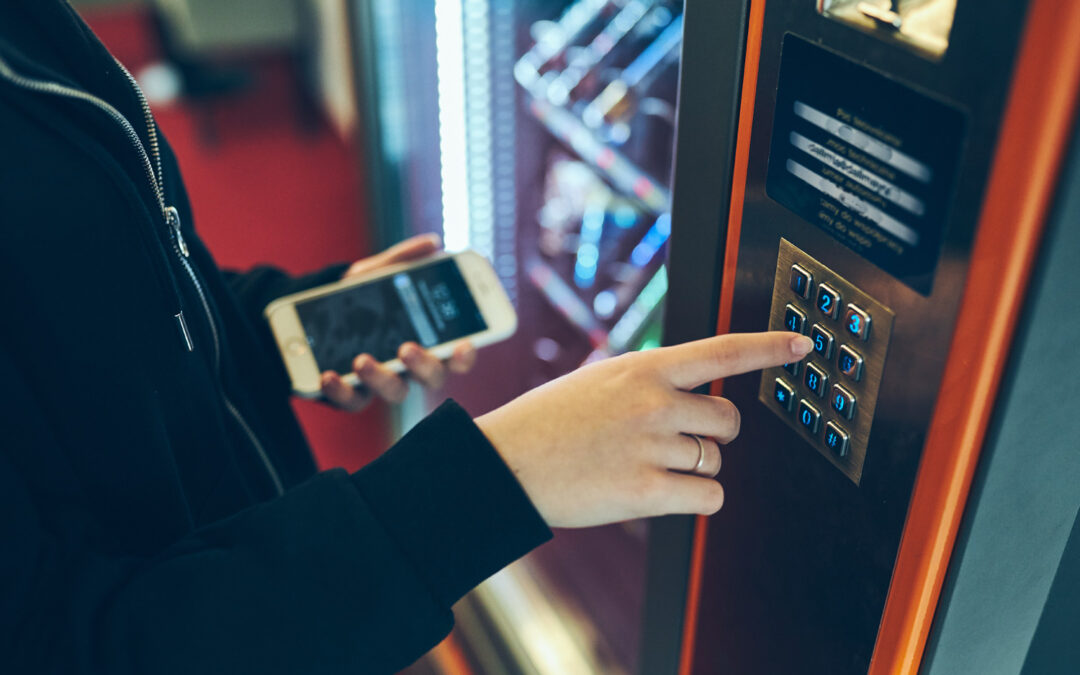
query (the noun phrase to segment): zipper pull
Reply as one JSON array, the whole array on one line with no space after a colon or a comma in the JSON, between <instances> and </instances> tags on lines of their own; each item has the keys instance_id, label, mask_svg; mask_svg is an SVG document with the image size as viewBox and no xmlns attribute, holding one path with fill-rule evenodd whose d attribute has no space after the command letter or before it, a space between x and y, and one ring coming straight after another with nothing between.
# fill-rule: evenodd
<instances>
[{"instance_id":1,"label":"zipper pull","mask_svg":"<svg viewBox=\"0 0 1080 675\"><path fill-rule=\"evenodd\" d=\"M178 324L185 345L188 351L190 352L194 351L194 347L191 334L187 325L183 312L182 311L174 316Z\"/></svg>"},{"instance_id":2,"label":"zipper pull","mask_svg":"<svg viewBox=\"0 0 1080 675\"><path fill-rule=\"evenodd\" d=\"M177 208L168 205L165 209L165 215L167 223L173 230L177 244L182 254L185 258L189 257L190 253L181 231L181 221Z\"/></svg>"}]
</instances>

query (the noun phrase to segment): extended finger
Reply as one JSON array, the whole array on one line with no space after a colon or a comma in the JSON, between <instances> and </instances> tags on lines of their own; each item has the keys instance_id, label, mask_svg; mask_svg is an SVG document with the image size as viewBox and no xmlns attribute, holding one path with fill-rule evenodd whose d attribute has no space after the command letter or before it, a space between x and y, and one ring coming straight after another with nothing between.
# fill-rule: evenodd
<instances>
[{"instance_id":1,"label":"extended finger","mask_svg":"<svg viewBox=\"0 0 1080 675\"><path fill-rule=\"evenodd\" d=\"M660 503L656 505L659 512L672 514L676 513L710 515L720 510L724 502L724 489L714 478L688 474L669 472L660 480Z\"/></svg>"},{"instance_id":2,"label":"extended finger","mask_svg":"<svg viewBox=\"0 0 1080 675\"><path fill-rule=\"evenodd\" d=\"M422 349L415 343L410 342L402 345L398 353L399 357L408 370L412 377L426 387L434 389L440 388L446 381L446 368L439 359Z\"/></svg>"},{"instance_id":3,"label":"extended finger","mask_svg":"<svg viewBox=\"0 0 1080 675\"><path fill-rule=\"evenodd\" d=\"M365 354L357 357L354 362L354 371L361 383L370 389L374 395L390 403L399 403L404 400L408 392L408 385L399 375L383 365L378 363L369 355Z\"/></svg>"},{"instance_id":4,"label":"extended finger","mask_svg":"<svg viewBox=\"0 0 1080 675\"><path fill-rule=\"evenodd\" d=\"M367 406L371 400L371 393L366 389L358 390L343 381L337 373L330 371L322 373L320 380L321 389L325 398L337 407L349 412L356 412Z\"/></svg>"},{"instance_id":5,"label":"extended finger","mask_svg":"<svg viewBox=\"0 0 1080 675\"><path fill-rule=\"evenodd\" d=\"M448 369L453 373L458 374L462 374L470 371L476 363L477 357L477 351L470 341L464 341L456 346L447 364Z\"/></svg>"},{"instance_id":6,"label":"extended finger","mask_svg":"<svg viewBox=\"0 0 1080 675\"><path fill-rule=\"evenodd\" d=\"M389 265L422 258L432 254L439 250L442 243L436 234L425 234L409 238L393 246L378 254L354 263L345 274L345 278L366 274Z\"/></svg>"},{"instance_id":7,"label":"extended finger","mask_svg":"<svg viewBox=\"0 0 1080 675\"><path fill-rule=\"evenodd\" d=\"M773 331L761 333L728 334L665 348L654 352L664 374L676 388L688 390L715 380L772 366L782 365L802 358L812 350L812 341L805 336L783 331Z\"/></svg>"},{"instance_id":8,"label":"extended finger","mask_svg":"<svg viewBox=\"0 0 1080 675\"><path fill-rule=\"evenodd\" d=\"M672 444L671 455L668 468L675 471L711 477L715 476L719 473L722 462L721 450L717 442L712 438L705 436L686 434L678 434L678 442Z\"/></svg>"},{"instance_id":9,"label":"extended finger","mask_svg":"<svg viewBox=\"0 0 1080 675\"><path fill-rule=\"evenodd\" d=\"M723 444L731 443L739 434L741 423L741 415L738 409L732 402L725 398L686 392L677 392L675 421L677 431L713 437Z\"/></svg>"}]
</instances>

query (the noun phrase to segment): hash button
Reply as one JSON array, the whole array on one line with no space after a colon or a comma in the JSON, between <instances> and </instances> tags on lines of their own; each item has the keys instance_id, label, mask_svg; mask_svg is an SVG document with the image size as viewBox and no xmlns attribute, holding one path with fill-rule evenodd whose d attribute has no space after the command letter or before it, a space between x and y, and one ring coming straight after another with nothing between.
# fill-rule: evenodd
<instances>
[{"instance_id":1,"label":"hash button","mask_svg":"<svg viewBox=\"0 0 1080 675\"><path fill-rule=\"evenodd\" d=\"M849 442L849 435L845 430L835 423L830 421L826 424L825 439L825 443L836 456L843 457L847 455Z\"/></svg>"}]
</instances>

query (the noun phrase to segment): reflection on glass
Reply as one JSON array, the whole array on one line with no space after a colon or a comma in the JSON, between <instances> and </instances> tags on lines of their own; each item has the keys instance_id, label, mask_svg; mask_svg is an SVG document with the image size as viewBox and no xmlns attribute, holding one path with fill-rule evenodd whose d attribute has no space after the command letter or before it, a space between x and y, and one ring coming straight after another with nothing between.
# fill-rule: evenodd
<instances>
[{"instance_id":1,"label":"reflection on glass","mask_svg":"<svg viewBox=\"0 0 1080 675\"><path fill-rule=\"evenodd\" d=\"M819 13L908 43L939 58L946 51L956 6L956 0L816 0L817 9Z\"/></svg>"}]
</instances>

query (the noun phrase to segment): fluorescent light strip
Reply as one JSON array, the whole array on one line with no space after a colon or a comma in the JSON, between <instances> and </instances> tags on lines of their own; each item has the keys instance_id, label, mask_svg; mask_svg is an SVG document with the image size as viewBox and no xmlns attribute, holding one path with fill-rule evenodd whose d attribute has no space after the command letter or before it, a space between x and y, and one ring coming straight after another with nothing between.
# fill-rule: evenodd
<instances>
[{"instance_id":1,"label":"fluorescent light strip","mask_svg":"<svg viewBox=\"0 0 1080 675\"><path fill-rule=\"evenodd\" d=\"M463 0L463 12L465 31L463 49L466 104L465 108L466 136L468 157L469 235L468 245L492 261L495 256L495 242L494 181L492 153L493 148L492 127L492 99L489 0Z\"/></svg>"},{"instance_id":2,"label":"fluorescent light strip","mask_svg":"<svg viewBox=\"0 0 1080 675\"><path fill-rule=\"evenodd\" d=\"M467 140L463 9L461 0L435 0L435 17L440 165L444 246L449 251L459 251L469 247L471 218L468 188L468 147Z\"/></svg>"}]
</instances>

